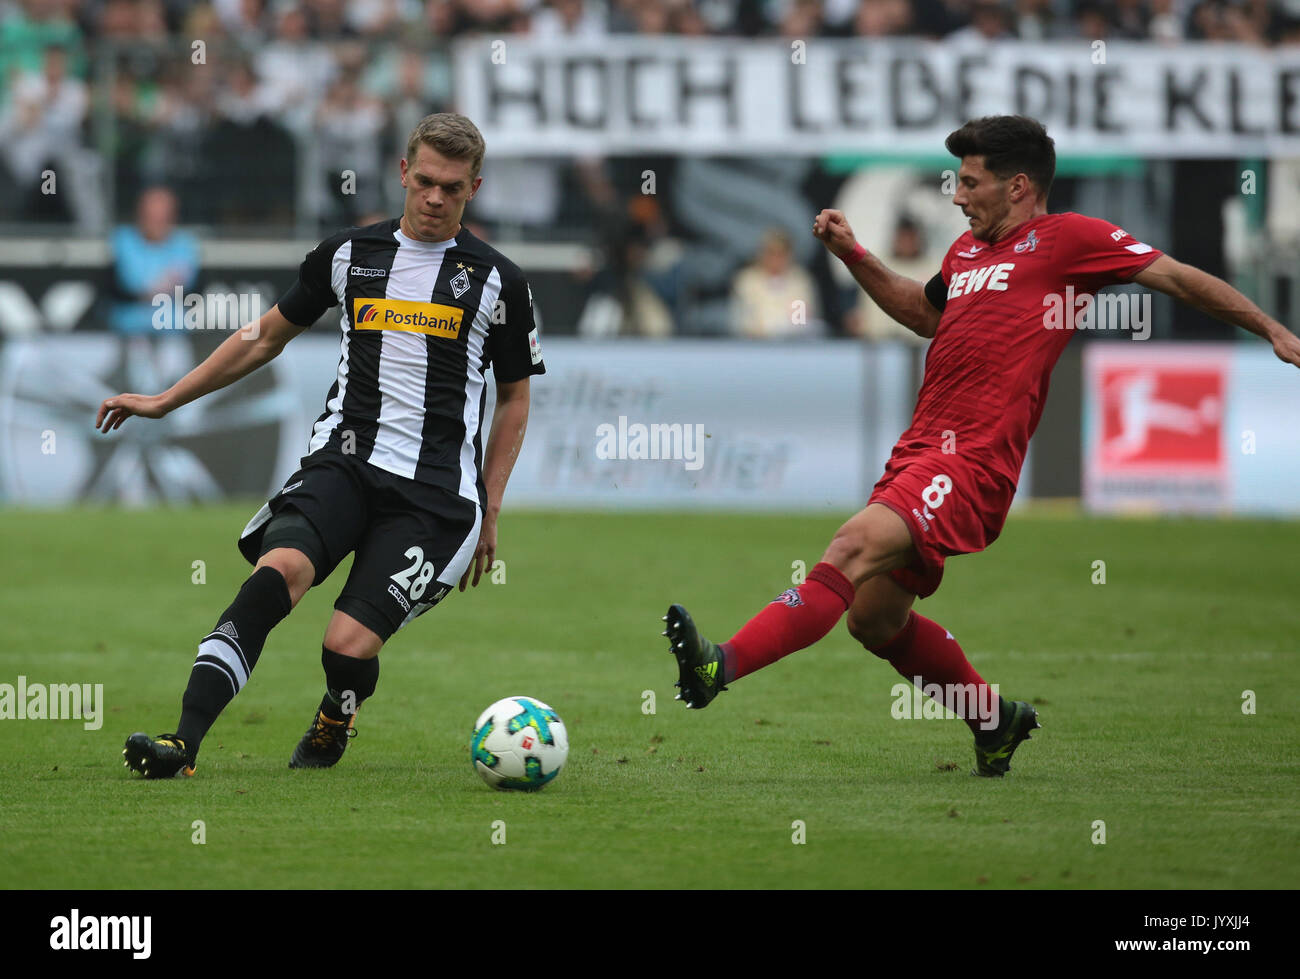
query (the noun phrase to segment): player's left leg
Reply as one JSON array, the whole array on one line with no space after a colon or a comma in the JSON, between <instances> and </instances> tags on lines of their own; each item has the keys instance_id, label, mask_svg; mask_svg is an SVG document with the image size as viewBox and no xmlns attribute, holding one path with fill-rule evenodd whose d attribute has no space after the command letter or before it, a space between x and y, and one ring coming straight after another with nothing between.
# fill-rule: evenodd
<instances>
[{"instance_id":1,"label":"player's left leg","mask_svg":"<svg viewBox=\"0 0 1300 979\"><path fill-rule=\"evenodd\" d=\"M811 645L826 635L850 607L857 585L876 574L907 564L915 556L911 534L900 516L885 505L871 504L840 526L820 562L811 569L804 583L779 595L726 642L717 645L700 636L688 612L680 605L671 606L665 620L672 650L679 663L679 699L685 700L688 707L703 708L730 682L766 666L788 654Z\"/></svg>"},{"instance_id":2,"label":"player's left leg","mask_svg":"<svg viewBox=\"0 0 1300 979\"><path fill-rule=\"evenodd\" d=\"M870 578L858 589L847 617L848 631L871 652L890 663L906 679L964 719L975 739L976 767L972 774L997 777L1008 772L1011 755L1032 729L1039 727L1036 711L1030 704L1006 700L978 674L949 630L911 609L915 596L889 573Z\"/></svg>"},{"instance_id":3,"label":"player's left leg","mask_svg":"<svg viewBox=\"0 0 1300 979\"><path fill-rule=\"evenodd\" d=\"M375 469L365 472L372 518L356 547L353 564L324 638L322 661L326 676L326 691L312 723L293 754L289 767L331 767L341 758L349 738L355 734L356 709L377 689L380 649L394 633L434 606L450 592L473 558L481 530L481 512L475 501Z\"/></svg>"},{"instance_id":4,"label":"player's left leg","mask_svg":"<svg viewBox=\"0 0 1300 979\"><path fill-rule=\"evenodd\" d=\"M867 650L890 663L902 676L924 691L938 692L945 707L962 716L974 735L987 734L999 725L1002 705L998 696L971 665L952 633L940 625L910 609L915 596L897 582L893 575L883 574L870 579L858 589L847 617L848 630Z\"/></svg>"},{"instance_id":5,"label":"player's left leg","mask_svg":"<svg viewBox=\"0 0 1300 979\"><path fill-rule=\"evenodd\" d=\"M375 692L379 675L379 655L389 630L387 626L375 623L384 632L383 636L351 615L336 608L327 627L322 648L322 666L325 672L326 692L310 726L295 749L289 764L291 768L329 768L341 759L349 738L355 735L355 718L361 704Z\"/></svg>"},{"instance_id":6,"label":"player's left leg","mask_svg":"<svg viewBox=\"0 0 1300 979\"><path fill-rule=\"evenodd\" d=\"M293 474L244 529L238 542L242 554L257 567L199 645L184 696L177 732L152 738L140 731L129 738L124 753L127 765L148 778L170 777L178 773L193 774L200 743L216 720L248 681L272 629L289 614L309 588L324 581L349 550L364 524L364 500L344 465L326 460L313 463Z\"/></svg>"}]
</instances>

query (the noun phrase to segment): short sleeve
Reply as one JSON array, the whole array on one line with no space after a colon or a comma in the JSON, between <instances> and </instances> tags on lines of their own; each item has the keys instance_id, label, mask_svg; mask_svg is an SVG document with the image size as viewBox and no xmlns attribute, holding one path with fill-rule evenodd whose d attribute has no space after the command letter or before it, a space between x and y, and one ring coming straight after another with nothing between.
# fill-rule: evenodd
<instances>
[{"instance_id":1,"label":"short sleeve","mask_svg":"<svg viewBox=\"0 0 1300 979\"><path fill-rule=\"evenodd\" d=\"M545 370L538 331L535 320L531 290L525 278L517 270L502 268L502 288L500 296L502 311L501 322L494 322L489 333L488 344L491 365L498 383L511 383L532 375L544 374Z\"/></svg>"},{"instance_id":2,"label":"short sleeve","mask_svg":"<svg viewBox=\"0 0 1300 979\"><path fill-rule=\"evenodd\" d=\"M1067 249L1068 273L1073 279L1091 289L1127 282L1164 253L1134 238L1120 227L1103 220L1072 213L1062 227L1062 236Z\"/></svg>"},{"instance_id":3,"label":"short sleeve","mask_svg":"<svg viewBox=\"0 0 1300 979\"><path fill-rule=\"evenodd\" d=\"M280 312L289 322L299 326L311 326L330 308L339 302L332 285L332 272L333 258L339 247L348 237L348 233L342 233L327 239L307 254L299 268L298 279L284 294L277 303Z\"/></svg>"}]
</instances>

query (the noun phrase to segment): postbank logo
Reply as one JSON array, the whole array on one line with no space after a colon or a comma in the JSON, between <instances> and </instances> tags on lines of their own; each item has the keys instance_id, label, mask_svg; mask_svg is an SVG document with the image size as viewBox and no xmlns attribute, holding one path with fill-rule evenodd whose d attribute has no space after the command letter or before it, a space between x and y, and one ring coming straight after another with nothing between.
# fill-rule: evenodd
<instances>
[{"instance_id":1,"label":"postbank logo","mask_svg":"<svg viewBox=\"0 0 1300 979\"><path fill-rule=\"evenodd\" d=\"M449 339L458 339L461 330L464 310L458 307L428 302L382 299L355 298L353 304L353 328L360 330L394 330L423 333Z\"/></svg>"}]
</instances>

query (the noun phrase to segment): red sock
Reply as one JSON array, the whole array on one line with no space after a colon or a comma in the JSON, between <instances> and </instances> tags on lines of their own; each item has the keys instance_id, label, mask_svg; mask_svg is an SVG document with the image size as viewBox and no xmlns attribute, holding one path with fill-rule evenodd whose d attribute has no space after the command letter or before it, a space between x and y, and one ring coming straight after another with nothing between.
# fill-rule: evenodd
<instances>
[{"instance_id":1,"label":"red sock","mask_svg":"<svg viewBox=\"0 0 1300 979\"><path fill-rule=\"evenodd\" d=\"M913 611L903 629L884 645L871 651L890 662L902 676L921 688L923 692L961 716L976 735L989 734L998 721L1000 698L972 667L958 643L944 627Z\"/></svg>"},{"instance_id":2,"label":"red sock","mask_svg":"<svg viewBox=\"0 0 1300 979\"><path fill-rule=\"evenodd\" d=\"M789 589L750 620L731 640L723 644L725 659L725 683L737 679L773 663L783 656L811 645L827 634L845 613L852 601L855 591L851 582L833 565L821 561L810 571L805 582L796 589Z\"/></svg>"}]
</instances>

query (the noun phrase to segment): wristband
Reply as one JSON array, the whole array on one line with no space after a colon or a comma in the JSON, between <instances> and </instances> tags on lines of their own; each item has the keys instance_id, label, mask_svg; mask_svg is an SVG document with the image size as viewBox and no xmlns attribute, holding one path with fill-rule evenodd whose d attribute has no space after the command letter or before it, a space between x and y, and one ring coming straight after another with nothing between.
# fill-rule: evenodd
<instances>
[{"instance_id":1,"label":"wristband","mask_svg":"<svg viewBox=\"0 0 1300 979\"><path fill-rule=\"evenodd\" d=\"M854 249L849 253L840 257L846 266L851 266L861 261L868 252L860 243L855 243Z\"/></svg>"}]
</instances>

